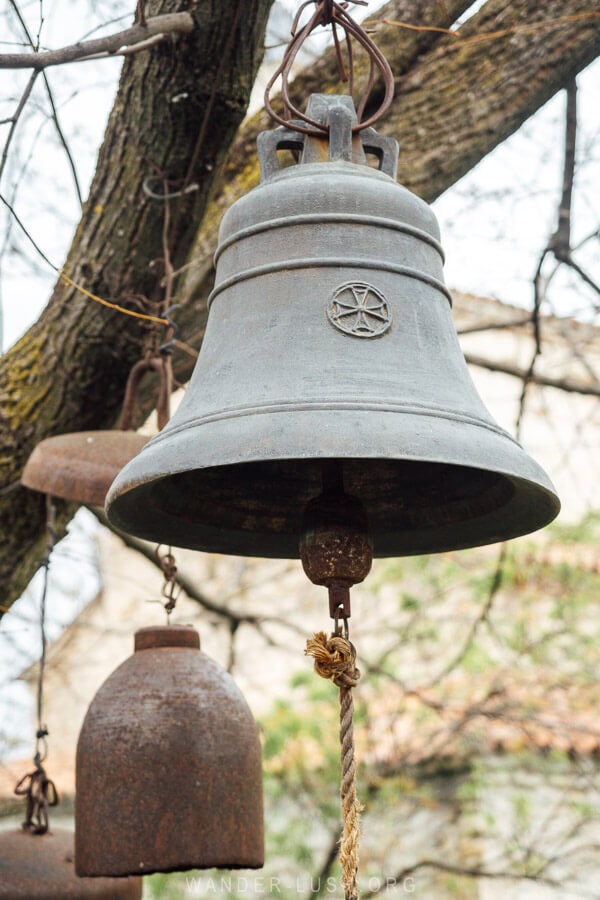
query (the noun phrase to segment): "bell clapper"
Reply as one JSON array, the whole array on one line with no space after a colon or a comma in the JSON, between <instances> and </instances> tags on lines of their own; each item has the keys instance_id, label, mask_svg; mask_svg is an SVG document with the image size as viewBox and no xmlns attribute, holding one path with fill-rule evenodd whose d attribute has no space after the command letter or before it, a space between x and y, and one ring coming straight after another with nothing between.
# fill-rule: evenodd
<instances>
[{"instance_id":1,"label":"bell clapper","mask_svg":"<svg viewBox=\"0 0 600 900\"><path fill-rule=\"evenodd\" d=\"M343 463L337 460L329 460L323 463L322 476L322 493L308 503L304 513L303 531L300 544L300 555L305 573L314 584L328 587L330 616L334 619L337 628L340 618L346 621L350 616L350 587L364 580L371 569L373 552L366 511L359 499L345 493L343 481Z\"/></svg>"},{"instance_id":2,"label":"bell clapper","mask_svg":"<svg viewBox=\"0 0 600 900\"><path fill-rule=\"evenodd\" d=\"M349 639L350 586L364 580L371 568L373 554L366 512L360 501L344 492L342 463L334 460L324 463L322 476L323 492L308 504L304 517L304 528L300 546L300 552L304 570L312 582L328 587L330 614L334 621L334 630L328 638L325 632L319 632L307 641L305 654L313 657L315 670L320 676L332 680L340 689L341 800L343 817L343 833L340 845L340 862L346 900L357 900L358 846L361 805L357 798L353 726L353 702L352 689L358 683L360 673L356 666L356 649ZM343 620L343 632L339 621Z\"/></svg>"}]
</instances>

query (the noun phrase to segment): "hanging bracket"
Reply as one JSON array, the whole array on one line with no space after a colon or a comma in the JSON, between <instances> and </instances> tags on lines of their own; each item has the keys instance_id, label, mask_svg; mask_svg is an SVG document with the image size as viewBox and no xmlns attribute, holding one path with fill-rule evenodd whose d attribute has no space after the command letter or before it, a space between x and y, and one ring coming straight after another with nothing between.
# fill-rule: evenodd
<instances>
[{"instance_id":1,"label":"hanging bracket","mask_svg":"<svg viewBox=\"0 0 600 900\"><path fill-rule=\"evenodd\" d=\"M378 134L371 126L358 132L354 131L357 121L356 113L352 99L344 95L312 94L309 100L307 111L312 118L329 127L327 132L315 130L300 132L294 128L301 123L291 120L288 127L281 126L271 131L260 132L257 143L261 177L261 182L267 181L280 171L277 151L287 149L300 154L300 164L343 161L367 166L366 154L376 156L379 170L395 180L400 146L395 139Z\"/></svg>"}]
</instances>

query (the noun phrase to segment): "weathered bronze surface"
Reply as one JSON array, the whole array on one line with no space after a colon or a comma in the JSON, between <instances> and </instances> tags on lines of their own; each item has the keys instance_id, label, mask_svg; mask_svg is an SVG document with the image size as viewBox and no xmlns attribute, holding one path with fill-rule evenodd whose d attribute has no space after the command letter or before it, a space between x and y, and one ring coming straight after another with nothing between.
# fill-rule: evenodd
<instances>
[{"instance_id":1,"label":"weathered bronze surface","mask_svg":"<svg viewBox=\"0 0 600 900\"><path fill-rule=\"evenodd\" d=\"M244 698L229 674L199 650L199 633L182 625L140 629L135 636L135 653L111 675L97 693L87 713L78 742L76 769L76 871L82 875L120 875L214 867L225 868L258 868L264 863L261 758L257 728Z\"/></svg>"},{"instance_id":2,"label":"weathered bronze surface","mask_svg":"<svg viewBox=\"0 0 600 900\"><path fill-rule=\"evenodd\" d=\"M108 488L122 467L141 451L148 438L132 431L100 431L78 432L54 436L46 439L36 446L26 464L21 480L26 487L60 498L90 505L103 506Z\"/></svg>"},{"instance_id":3,"label":"weathered bronze surface","mask_svg":"<svg viewBox=\"0 0 600 900\"><path fill-rule=\"evenodd\" d=\"M321 490L322 461L340 459L346 493L361 500L368 515L375 557L435 552L496 542L538 529L556 517L560 504L549 478L512 437L494 422L475 390L453 327L450 295L444 284L438 225L429 206L395 182L395 148L370 129L352 138L348 98L311 97L311 114L330 124L330 136L304 136L280 128L259 139L263 183L228 209L221 226L216 278L205 337L191 384L173 420L118 476L107 497L108 516L116 526L150 540L217 552L276 557L297 557L304 508ZM301 164L280 171L276 152L282 148L302 151ZM380 171L365 165L365 150L379 157Z\"/></svg>"},{"instance_id":4,"label":"weathered bronze surface","mask_svg":"<svg viewBox=\"0 0 600 900\"><path fill-rule=\"evenodd\" d=\"M142 895L142 879L133 877L124 879L100 878L95 879L81 878L74 873L74 836L72 832L53 828L49 833L34 836L24 830L0 832L0 897L4 900L85 900L89 898L96 900L139 900Z\"/></svg>"}]
</instances>

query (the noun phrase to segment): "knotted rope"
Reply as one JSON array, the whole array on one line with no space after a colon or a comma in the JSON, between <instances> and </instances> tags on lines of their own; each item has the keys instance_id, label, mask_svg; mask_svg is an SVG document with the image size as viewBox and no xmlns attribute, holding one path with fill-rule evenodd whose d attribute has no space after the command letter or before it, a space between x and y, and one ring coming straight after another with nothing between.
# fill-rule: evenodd
<instances>
[{"instance_id":1,"label":"knotted rope","mask_svg":"<svg viewBox=\"0 0 600 900\"><path fill-rule=\"evenodd\" d=\"M361 676L356 666L356 652L352 643L343 635L335 633L328 638L324 631L307 640L305 654L314 658L314 669L321 677L332 680L340 689L340 733L342 780L340 793L343 817L343 829L339 855L346 900L358 900L357 872L358 868L358 845L360 830L360 814L362 807L357 798L356 785L356 769L354 749L353 720L354 705L352 691Z\"/></svg>"}]
</instances>

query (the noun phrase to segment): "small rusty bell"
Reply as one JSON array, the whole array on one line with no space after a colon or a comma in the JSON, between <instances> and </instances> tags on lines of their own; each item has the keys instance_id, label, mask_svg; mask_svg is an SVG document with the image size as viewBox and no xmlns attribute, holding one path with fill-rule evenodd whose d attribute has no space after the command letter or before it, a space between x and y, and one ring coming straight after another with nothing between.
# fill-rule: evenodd
<instances>
[{"instance_id":1,"label":"small rusty bell","mask_svg":"<svg viewBox=\"0 0 600 900\"><path fill-rule=\"evenodd\" d=\"M246 702L229 673L200 651L199 635L192 627L166 626L140 629L135 636L135 652L103 684L90 705L79 736L76 766L76 872L82 876L142 874L199 868L258 868L264 864L263 810L260 747L257 728Z\"/></svg>"},{"instance_id":2,"label":"small rusty bell","mask_svg":"<svg viewBox=\"0 0 600 900\"><path fill-rule=\"evenodd\" d=\"M452 298L443 281L443 254L437 222L428 205L396 182L397 143L368 128L358 131L351 98L315 94L309 101L309 115L327 128L304 135L283 127L259 136L261 184L227 210L221 225L209 318L200 354L187 393L171 422L120 472L107 497L108 517L115 526L149 540L215 552L270 557L298 557L305 511L322 490L322 464L338 460L346 492L364 505L375 557L439 552L500 541L541 528L555 517L561 505L546 473L489 414L473 385L451 319ZM301 161L280 171L277 150L294 149ZM379 171L367 164L366 153L379 159Z\"/></svg>"},{"instance_id":3,"label":"small rusty bell","mask_svg":"<svg viewBox=\"0 0 600 900\"><path fill-rule=\"evenodd\" d=\"M169 418L169 401L171 390L171 364L169 356L138 360L131 370L127 382L121 420L119 429L76 432L49 437L39 443L32 452L23 471L21 483L26 487L66 500L94 506L103 506L108 489L118 473L147 443L148 437L131 430L136 397L140 382L146 373L153 371L159 375L160 381L157 404L159 430L165 426Z\"/></svg>"},{"instance_id":4,"label":"small rusty bell","mask_svg":"<svg viewBox=\"0 0 600 900\"><path fill-rule=\"evenodd\" d=\"M53 829L45 834L33 836L24 830L0 832L0 900L88 900L139 900L142 896L142 879L134 877L124 879L104 878L91 879L77 877L74 867L74 836L72 832L60 829Z\"/></svg>"}]
</instances>

